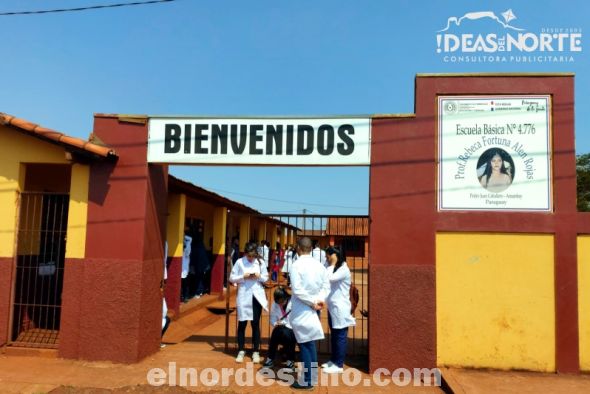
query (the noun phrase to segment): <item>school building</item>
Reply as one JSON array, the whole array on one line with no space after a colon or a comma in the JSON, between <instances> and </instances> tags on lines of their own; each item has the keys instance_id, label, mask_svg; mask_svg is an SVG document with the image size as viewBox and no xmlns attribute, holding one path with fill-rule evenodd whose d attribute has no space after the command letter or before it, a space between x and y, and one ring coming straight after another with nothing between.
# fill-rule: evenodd
<instances>
[{"instance_id":1,"label":"school building","mask_svg":"<svg viewBox=\"0 0 590 394\"><path fill-rule=\"evenodd\" d=\"M368 259L369 368L427 368L447 366L565 372L590 371L590 214L577 212L574 119L574 74L424 74L416 76L414 114L370 116L370 219L347 230L331 223L318 236L329 243L362 228L351 247ZM241 246L250 238L292 245L299 227L264 215L248 207L169 175L166 163L147 163L148 116L95 114L92 136L86 142L6 114L0 114L0 289L0 346L50 342L62 358L133 363L159 350L161 323L161 300L159 291L166 240L170 267L167 297L172 309L178 308L179 275L183 233L186 223L202 223L205 243L212 256L212 291L222 290L226 238L239 235ZM486 172L486 159L501 150L512 183L506 191L488 191L478 179Z\"/></svg>"}]
</instances>

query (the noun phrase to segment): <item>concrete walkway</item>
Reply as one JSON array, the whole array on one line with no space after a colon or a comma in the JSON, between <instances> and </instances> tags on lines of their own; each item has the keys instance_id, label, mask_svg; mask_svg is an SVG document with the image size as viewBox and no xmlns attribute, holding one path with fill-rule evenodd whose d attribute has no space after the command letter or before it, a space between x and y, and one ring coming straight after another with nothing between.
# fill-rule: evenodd
<instances>
[{"instance_id":1,"label":"concrete walkway","mask_svg":"<svg viewBox=\"0 0 590 394\"><path fill-rule=\"evenodd\" d=\"M109 362L92 362L58 359L52 351L33 351L28 353L19 349L5 349L5 354L0 355L0 393L45 393L62 394L85 393L90 394L144 392L184 393L188 391L231 393L287 393L296 392L287 386L281 385L276 380L260 375L260 365L235 363L235 354L224 354L225 315L212 314L205 306L211 304L210 300L198 300L204 307L181 312L180 318L172 323L163 341L167 346L155 354L135 364L116 364ZM228 376L228 384L209 387L202 384L202 380L197 379L198 386L180 387L180 368L194 368L199 376L205 368L212 368L219 372L224 368L246 368L240 372L240 379ZM396 387L390 382L389 386L380 387L369 381L371 376L359 371L358 375L362 385L366 381L371 387L362 386L364 392L442 393L439 387ZM322 393L359 393L359 386L348 387L343 383L341 375L330 375L322 374L321 386L311 392ZM153 376L160 377L164 372L167 376L171 370L175 371L175 379L162 379L164 385L156 387L148 385L148 372L155 368L160 368ZM329 376L340 376L339 385L330 385ZM237 384L252 377L253 386ZM245 360L250 362L250 353ZM357 371L349 367L351 372ZM186 383L191 383L187 377Z\"/></svg>"},{"instance_id":2,"label":"concrete walkway","mask_svg":"<svg viewBox=\"0 0 590 394\"><path fill-rule=\"evenodd\" d=\"M0 393L104 394L111 393L183 393L196 391L214 393L290 393L295 391L279 384L277 380L260 375L260 365L234 363L234 354L224 354L225 316L211 313L206 307L192 309L172 323L164 339L167 346L155 354L138 363L129 365L106 362L92 362L57 359L53 351L34 351L32 355L17 349L5 349L5 354L0 355ZM444 370L443 375L454 393L533 393L544 392L559 393L590 393L590 376L575 376L513 372L500 372L457 370ZM322 374L321 384L312 393L363 393L367 392L384 393L442 393L441 388L409 385L402 387L394 385L389 377L389 385L381 387L368 374L358 371L359 386L348 386L343 383L344 377L339 375L339 385L330 385L329 375ZM240 378L228 375L228 384L224 386L222 380L216 385L209 387L203 384L213 375L202 375L207 368L212 368L221 374L222 368L246 368L239 372ZM197 385L181 387L180 368L194 368L197 375L205 380L197 380ZM164 385L155 387L148 384L148 372L155 369L151 376ZM347 376L350 381L355 378L356 369L348 368ZM237 383L252 378L253 384L248 387ZM200 300L203 306L210 304L209 300ZM209 374L217 373L209 370Z\"/></svg>"},{"instance_id":3,"label":"concrete walkway","mask_svg":"<svg viewBox=\"0 0 590 394\"><path fill-rule=\"evenodd\" d=\"M451 391L455 394L489 394L493 393L506 394L535 394L540 393L565 394L590 393L590 375L562 375L546 373L505 371L472 370L462 369L443 369L442 373L445 381L449 386Z\"/></svg>"}]
</instances>

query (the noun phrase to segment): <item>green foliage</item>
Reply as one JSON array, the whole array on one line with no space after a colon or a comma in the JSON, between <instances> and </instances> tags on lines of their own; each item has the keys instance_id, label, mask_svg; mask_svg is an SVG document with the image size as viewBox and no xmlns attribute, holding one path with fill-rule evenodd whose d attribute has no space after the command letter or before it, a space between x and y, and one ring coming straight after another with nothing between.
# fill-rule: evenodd
<instances>
[{"instance_id":1,"label":"green foliage","mask_svg":"<svg viewBox=\"0 0 590 394\"><path fill-rule=\"evenodd\" d=\"M577 185L577 205L578 211L590 212L590 153L586 153L588 154L578 155L576 159Z\"/></svg>"}]
</instances>

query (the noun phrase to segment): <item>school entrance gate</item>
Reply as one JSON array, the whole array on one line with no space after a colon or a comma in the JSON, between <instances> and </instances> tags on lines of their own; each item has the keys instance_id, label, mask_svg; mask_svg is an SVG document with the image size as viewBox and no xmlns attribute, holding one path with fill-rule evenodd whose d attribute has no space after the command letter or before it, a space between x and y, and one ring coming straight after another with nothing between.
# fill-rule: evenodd
<instances>
[{"instance_id":1,"label":"school entrance gate","mask_svg":"<svg viewBox=\"0 0 590 394\"><path fill-rule=\"evenodd\" d=\"M329 245L337 245L345 255L347 264L351 272L352 283L358 290L359 300L353 315L357 325L349 329L347 345L348 362L366 368L368 352L368 251L369 247L368 226L368 216L351 215L347 216L327 215L272 214L265 215L262 219L270 217L287 226L266 226L260 223L251 233L249 239L259 242L263 240L268 240L271 246L278 243L283 247L287 245L294 246L299 238L307 237L324 249ZM235 301L236 287L228 286L225 291L226 313L225 351L237 352L237 317ZM273 271L275 260L281 256L271 251L269 255L270 263L270 281L265 285L267 298L272 306L273 293L277 286L290 286L284 273L288 273L292 261L283 258L284 265L279 269ZM318 353L330 353L329 329L326 310L319 315L327 339L318 342ZM263 314L261 320L262 349L266 347L272 331L268 314ZM239 227L228 221L228 238L239 237ZM226 273L230 273L231 267L227 261Z\"/></svg>"},{"instance_id":2,"label":"school entrance gate","mask_svg":"<svg viewBox=\"0 0 590 394\"><path fill-rule=\"evenodd\" d=\"M587 213L577 213L574 129L574 76L569 74L479 74L471 75L418 75L415 85L415 113L404 115L377 115L353 118L309 119L181 119L95 114L94 139L117 150L118 161L89 162L89 186L84 259L65 260L58 352L62 357L133 362L157 351L160 337L161 299L159 294L166 220L167 165L180 161L163 159L166 155L195 158L197 163L214 154L220 164L295 165L293 158L305 156L306 165L370 165L368 322L370 334L368 348L370 371L379 368L430 368L443 365L567 372L590 370L590 279L578 272L587 272L590 227ZM9 278L12 259L4 258L2 268ZM0 300L0 311L7 310L4 291ZM158 131L159 145L148 144ZM4 312L1 327L9 327ZM241 158L236 164L227 158Z\"/></svg>"}]
</instances>

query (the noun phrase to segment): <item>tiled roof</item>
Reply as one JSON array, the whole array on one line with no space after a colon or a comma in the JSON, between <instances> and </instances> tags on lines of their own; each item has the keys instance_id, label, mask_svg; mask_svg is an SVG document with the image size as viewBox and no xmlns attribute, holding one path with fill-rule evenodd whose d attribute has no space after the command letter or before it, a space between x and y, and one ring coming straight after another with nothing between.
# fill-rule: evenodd
<instances>
[{"instance_id":1,"label":"tiled roof","mask_svg":"<svg viewBox=\"0 0 590 394\"><path fill-rule=\"evenodd\" d=\"M111 148L78 138L69 136L55 130L49 129L20 118L0 112L0 125L10 126L30 135L65 147L77 152L94 155L107 158L113 158L117 157L116 152Z\"/></svg>"}]
</instances>

